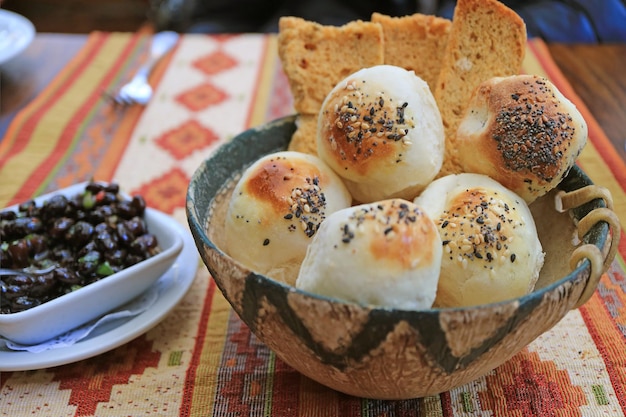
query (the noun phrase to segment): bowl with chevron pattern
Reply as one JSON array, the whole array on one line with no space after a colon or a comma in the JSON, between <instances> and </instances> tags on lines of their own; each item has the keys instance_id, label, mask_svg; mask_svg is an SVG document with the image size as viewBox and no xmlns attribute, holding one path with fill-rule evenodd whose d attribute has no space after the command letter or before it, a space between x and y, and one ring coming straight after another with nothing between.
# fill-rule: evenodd
<instances>
[{"instance_id":1,"label":"bowl with chevron pattern","mask_svg":"<svg viewBox=\"0 0 626 417\"><path fill-rule=\"evenodd\" d=\"M239 174L261 156L286 148L295 129L295 116L289 116L244 132L220 148L198 167L189 185L186 206L187 218L201 258L221 291L234 310L256 336L288 364L306 376L340 392L361 397L381 399L407 399L437 394L470 382L499 366L561 320L566 313L584 303L594 291L600 275L613 259L617 240L609 203L580 169L574 167L556 190L531 205L546 257L545 263L534 291L524 296L497 303L460 308L409 310L355 304L306 292L248 269L224 252L224 220L230 194ZM555 202L562 196L578 196L582 189L588 197L575 199L577 207L557 209Z\"/></svg>"}]
</instances>

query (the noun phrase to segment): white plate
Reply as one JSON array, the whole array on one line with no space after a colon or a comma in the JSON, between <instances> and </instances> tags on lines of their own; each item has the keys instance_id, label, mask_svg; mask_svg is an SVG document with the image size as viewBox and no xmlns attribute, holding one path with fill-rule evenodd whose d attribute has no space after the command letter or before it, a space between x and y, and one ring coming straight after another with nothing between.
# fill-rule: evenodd
<instances>
[{"instance_id":1,"label":"white plate","mask_svg":"<svg viewBox=\"0 0 626 417\"><path fill-rule=\"evenodd\" d=\"M4 347L0 347L0 372L42 369L66 364L89 358L113 349L126 343L146 332L160 322L179 302L187 292L194 280L199 263L199 256L192 237L188 230L184 229L182 225L177 224L183 239L183 249L173 265L154 285L158 286L159 296L155 303L143 313L133 317L120 319L97 328L89 336L73 345L49 350L38 353L33 353L25 351L14 351Z\"/></svg>"},{"instance_id":2,"label":"white plate","mask_svg":"<svg viewBox=\"0 0 626 417\"><path fill-rule=\"evenodd\" d=\"M35 35L35 29L32 23L27 19L20 15L10 11L0 9L0 65L21 52L31 43Z\"/></svg>"}]
</instances>

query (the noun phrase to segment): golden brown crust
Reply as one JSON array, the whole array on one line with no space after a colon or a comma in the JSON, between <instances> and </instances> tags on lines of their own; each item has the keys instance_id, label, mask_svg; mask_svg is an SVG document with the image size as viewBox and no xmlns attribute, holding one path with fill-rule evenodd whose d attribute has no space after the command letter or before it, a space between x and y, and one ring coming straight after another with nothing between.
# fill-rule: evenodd
<instances>
[{"instance_id":1,"label":"golden brown crust","mask_svg":"<svg viewBox=\"0 0 626 417\"><path fill-rule=\"evenodd\" d=\"M512 10L495 0L458 0L456 7L446 49L434 94L442 115L446 136L446 154L440 176L461 172L456 151L456 131L471 96L481 82L493 77L519 74L525 53L526 39L526 29L523 20Z\"/></svg>"},{"instance_id":2,"label":"golden brown crust","mask_svg":"<svg viewBox=\"0 0 626 417\"><path fill-rule=\"evenodd\" d=\"M382 25L384 36L384 46L385 64L398 66L413 71L427 83L433 92L441 69L441 63L447 42L452 21L439 17L417 13L412 15L400 17L393 17L373 12L371 20Z\"/></svg>"},{"instance_id":3,"label":"golden brown crust","mask_svg":"<svg viewBox=\"0 0 626 417\"><path fill-rule=\"evenodd\" d=\"M381 90L379 95L373 95L361 85L365 81L349 78L342 89L338 86L329 95L322 109L320 127L320 150L325 158L334 160L332 166L338 166L356 173L360 176L366 176L380 169L381 161L387 161L398 158L405 146L406 136L409 130L415 128L415 123L411 118L405 119L404 110L408 103L396 103L391 96L385 95L386 91Z\"/></svg>"},{"instance_id":4,"label":"golden brown crust","mask_svg":"<svg viewBox=\"0 0 626 417\"><path fill-rule=\"evenodd\" d=\"M301 114L317 114L326 95L339 81L360 69L384 63L383 34L381 25L374 22L354 21L340 27L323 25L295 17L282 17L279 22L278 53L289 82L294 99L295 110Z\"/></svg>"},{"instance_id":5,"label":"golden brown crust","mask_svg":"<svg viewBox=\"0 0 626 417\"><path fill-rule=\"evenodd\" d=\"M262 203L272 210L275 215L282 217L286 214L290 213L294 215L296 210L303 211L302 207L293 201L289 201L288 196L295 198L294 190L308 193L308 203L311 207L308 213L316 213L323 215L324 203L323 194L319 194L319 184L327 184L331 180L313 164L303 164L302 161L280 156L266 159L253 170L244 184L244 189L253 199Z\"/></svg>"},{"instance_id":6,"label":"golden brown crust","mask_svg":"<svg viewBox=\"0 0 626 417\"><path fill-rule=\"evenodd\" d=\"M518 75L507 77L497 77L482 83L468 104L467 112L457 131L457 145L460 167L466 172L482 173L491 177L518 194L530 203L556 186L571 167L585 143L587 134L584 122L574 107L570 105L547 79L534 75Z\"/></svg>"},{"instance_id":7,"label":"golden brown crust","mask_svg":"<svg viewBox=\"0 0 626 417\"><path fill-rule=\"evenodd\" d=\"M381 201L372 211L368 212L364 210L360 213L365 219L377 221L371 229L374 233L378 233L378 238L371 239L369 254L378 261L386 261L393 265L397 265L404 270L428 267L434 263L436 257L433 242L439 241L438 231L433 222L420 208L409 202L400 199Z\"/></svg>"}]
</instances>

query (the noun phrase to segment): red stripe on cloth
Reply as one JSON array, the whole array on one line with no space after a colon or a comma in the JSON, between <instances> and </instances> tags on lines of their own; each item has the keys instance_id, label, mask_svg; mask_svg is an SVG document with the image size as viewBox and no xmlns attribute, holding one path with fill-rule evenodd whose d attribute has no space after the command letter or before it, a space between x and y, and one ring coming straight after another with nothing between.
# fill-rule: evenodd
<instances>
[{"instance_id":1,"label":"red stripe on cloth","mask_svg":"<svg viewBox=\"0 0 626 417\"><path fill-rule=\"evenodd\" d=\"M103 158L104 163L100 165L94 175L95 178L106 181L110 181L122 160L122 155L130 142L134 129L138 122L144 109L138 105L128 109L121 123L118 124L114 135L109 142L107 151ZM170 53L163 58L155 67L151 73L149 79L151 85L156 90L164 75L176 51L175 47Z\"/></svg>"},{"instance_id":2,"label":"red stripe on cloth","mask_svg":"<svg viewBox=\"0 0 626 417\"><path fill-rule=\"evenodd\" d=\"M265 62L268 58L268 43L269 45L268 37L264 37L262 51L260 55L261 56L256 77L253 90L254 91L253 96L250 102L250 107L247 112L246 121L245 127L246 129L251 127L252 120L254 113L255 108L258 104L259 106L258 99L260 89L259 85L262 79L264 71L263 70L267 62Z\"/></svg>"},{"instance_id":3,"label":"red stripe on cloth","mask_svg":"<svg viewBox=\"0 0 626 417\"><path fill-rule=\"evenodd\" d=\"M616 327L615 321L607 310L606 305L600 301L599 294L595 293L588 302L579 309L580 313L595 344L602 357L618 401L623 411L626 412L626 340L624 340L623 335Z\"/></svg>"},{"instance_id":4,"label":"red stripe on cloth","mask_svg":"<svg viewBox=\"0 0 626 417\"><path fill-rule=\"evenodd\" d=\"M41 185L48 178L50 174L59 164L63 164L64 160L64 156L72 143L78 139L77 133L81 132L84 126L88 125L94 116L88 117L93 110L97 102L102 100L102 91L110 85L134 49L138 41L138 37L134 36L128 43L109 70L89 96L64 127L59 137L56 145L54 149L37 168L25 181L23 186L18 194L14 196L10 204L15 204L28 198L32 195L32 191ZM99 45L98 49L103 46ZM68 83L66 87L72 83Z\"/></svg>"},{"instance_id":5,"label":"red stripe on cloth","mask_svg":"<svg viewBox=\"0 0 626 417\"><path fill-rule=\"evenodd\" d=\"M455 414L452 405L452 401L451 396L449 391L440 394L441 403L442 407L443 417L455 417Z\"/></svg>"},{"instance_id":6,"label":"red stripe on cloth","mask_svg":"<svg viewBox=\"0 0 626 417\"><path fill-rule=\"evenodd\" d=\"M275 416L279 416L298 415L300 395L301 380L304 376L280 359L276 357L274 371L274 379L271 400L272 409L270 415Z\"/></svg>"},{"instance_id":7,"label":"red stripe on cloth","mask_svg":"<svg viewBox=\"0 0 626 417\"><path fill-rule=\"evenodd\" d=\"M534 39L527 44L531 49L546 72L551 80L563 94L573 101L587 123L589 131L589 138L593 143L598 152L617 180L624 191L626 192L626 162L619 156L612 143L608 138L580 97L576 93L573 88L564 76L552 58L546 45L541 39Z\"/></svg>"},{"instance_id":8,"label":"red stripe on cloth","mask_svg":"<svg viewBox=\"0 0 626 417\"><path fill-rule=\"evenodd\" d=\"M362 404L363 400L359 398L350 396L344 394L339 397L338 406L338 415L344 417L360 417L363 415L362 408Z\"/></svg>"},{"instance_id":9,"label":"red stripe on cloth","mask_svg":"<svg viewBox=\"0 0 626 417\"><path fill-rule=\"evenodd\" d=\"M97 32L89 36L87 43L83 48L84 54L80 54L75 57L73 62L67 66L65 70L56 78L60 83L53 83L41 93L38 100L33 102L17 115L11 124L3 141L3 145L7 146L14 145L7 149L5 155L0 160L0 170L12 156L21 152L29 142L32 136L33 132L39 121L46 113L49 109L53 107L74 82L88 67L90 63L104 44L109 34ZM4 146L0 147L0 156L5 152Z\"/></svg>"},{"instance_id":10,"label":"red stripe on cloth","mask_svg":"<svg viewBox=\"0 0 626 417\"><path fill-rule=\"evenodd\" d=\"M203 347L207 334L208 323L210 318L213 301L215 294L216 284L211 278L204 299L203 307L197 329L197 333L190 363L187 370L184 384L183 395L181 401L180 416L188 416L193 405L194 391L197 375L197 371L201 361Z\"/></svg>"}]
</instances>

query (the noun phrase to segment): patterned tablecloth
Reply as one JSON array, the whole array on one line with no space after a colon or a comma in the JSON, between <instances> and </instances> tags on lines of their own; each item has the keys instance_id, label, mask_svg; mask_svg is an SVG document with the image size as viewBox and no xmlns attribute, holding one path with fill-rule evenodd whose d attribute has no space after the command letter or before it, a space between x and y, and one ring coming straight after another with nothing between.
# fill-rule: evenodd
<instances>
[{"instance_id":1,"label":"patterned tablecloth","mask_svg":"<svg viewBox=\"0 0 626 417\"><path fill-rule=\"evenodd\" d=\"M625 416L626 408L626 239L622 239L617 257L590 300L497 369L471 383L436 396L403 401L381 401L351 397L326 388L296 372L260 343L229 307L201 262L189 293L158 325L123 345L95 357L46 369L2 372L0 383L0 416L241 416L245 415L362 416ZM146 57L150 38L140 34L92 33L83 49L36 99L15 117L0 145L0 208L88 178L118 181L127 193L142 193L150 205L167 213L186 227L184 204L188 182L195 169L219 146L244 129L292 113L291 96L276 53L276 38L271 35L235 35L225 36L185 35L171 54L157 68L151 78L157 89L148 107L115 108L102 99L102 91L123 84ZM593 181L611 190L622 225L626 224L626 168L600 128L554 64L543 42L531 39L523 71L547 76L578 106L589 124L590 140L578 162ZM0 349L0 369L9 367L12 352Z\"/></svg>"}]
</instances>

